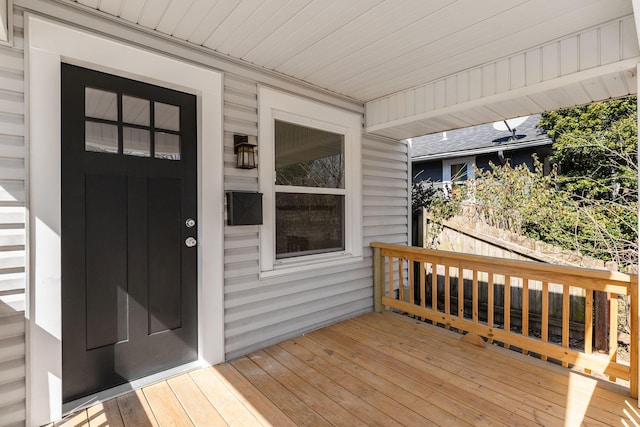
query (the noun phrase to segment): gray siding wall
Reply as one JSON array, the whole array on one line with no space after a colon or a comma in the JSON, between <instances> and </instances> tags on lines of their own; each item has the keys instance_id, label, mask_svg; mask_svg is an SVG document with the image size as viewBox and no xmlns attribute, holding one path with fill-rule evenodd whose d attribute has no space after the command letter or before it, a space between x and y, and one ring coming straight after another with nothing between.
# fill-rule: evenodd
<instances>
[{"instance_id":1,"label":"gray siding wall","mask_svg":"<svg viewBox=\"0 0 640 427\"><path fill-rule=\"evenodd\" d=\"M407 145L365 135L363 141L364 262L264 279L259 279L259 226L225 226L225 332L226 356L230 359L287 338L372 309L372 257L368 244L373 241L407 244ZM257 170L249 171L234 168L233 133L241 133L256 138L258 130L257 82L226 74L224 98L225 164L225 190L258 191Z\"/></svg>"},{"instance_id":2,"label":"gray siding wall","mask_svg":"<svg viewBox=\"0 0 640 427\"><path fill-rule=\"evenodd\" d=\"M225 312L226 354L229 359L296 335L372 309L372 261L369 243L373 241L407 244L407 198L407 145L373 136L363 135L364 262L261 280L259 276L259 226L225 226L224 240L225 256ZM14 47L0 46L0 425L23 424L25 419L25 324L24 320L25 292L25 203L24 66L22 13L14 13ZM257 170L239 170L234 167L233 133L247 134L256 142L257 130L257 82L225 73L224 104L224 160L225 190L258 191Z\"/></svg>"},{"instance_id":3,"label":"gray siding wall","mask_svg":"<svg viewBox=\"0 0 640 427\"><path fill-rule=\"evenodd\" d=\"M15 15L14 47L0 45L0 425L19 425L25 422L25 400L26 396L25 379L25 320L24 316L25 296L25 162L24 73L22 16Z\"/></svg>"}]
</instances>

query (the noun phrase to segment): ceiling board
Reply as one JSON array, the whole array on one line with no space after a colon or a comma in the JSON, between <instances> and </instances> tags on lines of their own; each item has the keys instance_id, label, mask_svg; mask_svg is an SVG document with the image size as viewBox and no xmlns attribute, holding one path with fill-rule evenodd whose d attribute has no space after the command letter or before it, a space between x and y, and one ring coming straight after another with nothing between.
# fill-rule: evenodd
<instances>
[{"instance_id":1,"label":"ceiling board","mask_svg":"<svg viewBox=\"0 0 640 427\"><path fill-rule=\"evenodd\" d=\"M141 12L140 16L138 20L138 24L148 28L155 29L159 23L162 17L165 13L170 2L170 0L155 0L146 2Z\"/></svg>"},{"instance_id":2,"label":"ceiling board","mask_svg":"<svg viewBox=\"0 0 640 427\"><path fill-rule=\"evenodd\" d=\"M152 30L268 70L277 72L362 102L367 102L422 86L426 89L412 93L412 98L397 98L388 115L424 114L432 96L434 105L445 109L411 123L393 125L378 134L398 136L422 130L444 130L450 126L492 121L503 116L534 112L637 92L636 77L624 71L579 82L568 81L567 86L494 102L467 109L446 109L456 104L468 102L491 93L517 89L527 84L557 77L579 62L584 70L600 66L600 53L631 57L638 49L633 19L617 20L634 14L631 0L422 0L60 0L67 3L78 3ZM524 53L541 56L540 66L526 68ZM438 82L446 76L465 76L430 87L429 82ZM596 53L590 40L600 42ZM572 36L584 32L584 41ZM601 25L600 30L584 31ZM609 49L617 43L621 49Z\"/></svg>"},{"instance_id":3,"label":"ceiling board","mask_svg":"<svg viewBox=\"0 0 640 427\"><path fill-rule=\"evenodd\" d=\"M132 23L137 23L140 15L145 4L145 0L123 0L122 8L119 16L123 19Z\"/></svg>"},{"instance_id":4,"label":"ceiling board","mask_svg":"<svg viewBox=\"0 0 640 427\"><path fill-rule=\"evenodd\" d=\"M159 32L170 35L173 35L176 27L188 11L193 3L193 0L185 0L177 1L175 0L170 3L161 19L156 27Z\"/></svg>"}]
</instances>

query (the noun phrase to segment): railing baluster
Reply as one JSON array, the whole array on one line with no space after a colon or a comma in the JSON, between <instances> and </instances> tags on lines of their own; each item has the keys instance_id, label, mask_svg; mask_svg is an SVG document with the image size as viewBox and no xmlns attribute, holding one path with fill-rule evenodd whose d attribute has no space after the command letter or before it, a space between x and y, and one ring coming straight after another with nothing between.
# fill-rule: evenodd
<instances>
[{"instance_id":1,"label":"railing baluster","mask_svg":"<svg viewBox=\"0 0 640 427\"><path fill-rule=\"evenodd\" d=\"M444 293L444 312L447 316L451 314L450 305L450 301L451 297L450 292L450 269L449 265L444 266L445 270ZM448 323L444 325L448 329L451 327Z\"/></svg>"},{"instance_id":2,"label":"railing baluster","mask_svg":"<svg viewBox=\"0 0 640 427\"><path fill-rule=\"evenodd\" d=\"M569 348L569 326L570 304L570 286L565 284L563 287L562 310L562 347ZM562 360L562 364L564 367L568 367L568 362Z\"/></svg>"},{"instance_id":3,"label":"railing baluster","mask_svg":"<svg viewBox=\"0 0 640 427\"><path fill-rule=\"evenodd\" d=\"M427 292L425 288L425 282L427 278L427 276L426 263L422 262L420 262L420 305L423 309L427 306L427 302L425 301Z\"/></svg>"},{"instance_id":4,"label":"railing baluster","mask_svg":"<svg viewBox=\"0 0 640 427\"><path fill-rule=\"evenodd\" d=\"M493 329L494 325L494 274L490 272L488 274L488 299L487 318L488 326ZM489 337L487 342L492 343L493 342L493 338Z\"/></svg>"},{"instance_id":5,"label":"railing baluster","mask_svg":"<svg viewBox=\"0 0 640 427\"><path fill-rule=\"evenodd\" d=\"M400 256L398 259L398 279L399 299L400 301L404 301L404 285L403 264L403 260Z\"/></svg>"},{"instance_id":6,"label":"railing baluster","mask_svg":"<svg viewBox=\"0 0 640 427\"><path fill-rule=\"evenodd\" d=\"M395 299L394 284L394 271L393 265L394 265L392 256L388 256L388 271L389 293L389 297Z\"/></svg>"},{"instance_id":7,"label":"railing baluster","mask_svg":"<svg viewBox=\"0 0 640 427\"><path fill-rule=\"evenodd\" d=\"M592 290L587 290L585 294L585 302L584 337L584 350L585 354L593 354L593 307L594 295ZM585 373L591 374L591 370L585 368Z\"/></svg>"},{"instance_id":8,"label":"railing baluster","mask_svg":"<svg viewBox=\"0 0 640 427\"><path fill-rule=\"evenodd\" d=\"M511 300L511 276L505 274L504 279L504 292L503 315L503 327L505 332L510 332L510 322ZM511 344L507 343L504 343L504 348L509 348Z\"/></svg>"},{"instance_id":9,"label":"railing baluster","mask_svg":"<svg viewBox=\"0 0 640 427\"><path fill-rule=\"evenodd\" d=\"M548 342L549 310L549 283L543 280L542 285L542 304L541 313L542 321L541 340L546 343ZM548 356L544 354L541 355L541 359L546 361Z\"/></svg>"},{"instance_id":10,"label":"railing baluster","mask_svg":"<svg viewBox=\"0 0 640 427\"><path fill-rule=\"evenodd\" d=\"M458 271L458 282L457 280L458 286L458 315L460 318L464 318L464 270L459 267L457 271Z\"/></svg>"},{"instance_id":11,"label":"railing baluster","mask_svg":"<svg viewBox=\"0 0 640 427\"><path fill-rule=\"evenodd\" d=\"M585 346L584 350L586 354L592 354L593 350L593 308L594 296L593 291L587 289L585 296L585 327L584 325L585 333Z\"/></svg>"},{"instance_id":12,"label":"railing baluster","mask_svg":"<svg viewBox=\"0 0 640 427\"><path fill-rule=\"evenodd\" d=\"M618 321L618 295L614 294L608 293L608 297L610 302L609 315L610 315L609 320L610 329L609 332L609 358L611 362L617 362L618 338L618 333L617 329ZM609 376L610 381L616 382L616 378L612 376Z\"/></svg>"},{"instance_id":13,"label":"railing baluster","mask_svg":"<svg viewBox=\"0 0 640 427\"><path fill-rule=\"evenodd\" d=\"M419 266L420 284L419 282L420 290L420 304L422 308L426 308L426 269L425 267L426 263L421 261ZM423 322L427 318L422 317Z\"/></svg>"},{"instance_id":14,"label":"railing baluster","mask_svg":"<svg viewBox=\"0 0 640 427\"><path fill-rule=\"evenodd\" d=\"M438 312L438 303L437 305L438 299L438 265L432 262L431 267L431 273L432 299L431 303L432 305L432 309L434 312ZM433 321L432 323L438 323Z\"/></svg>"},{"instance_id":15,"label":"railing baluster","mask_svg":"<svg viewBox=\"0 0 640 427\"><path fill-rule=\"evenodd\" d=\"M415 301L415 270L415 266L413 260L409 259L408 258L409 270L409 303L413 305Z\"/></svg>"},{"instance_id":16,"label":"railing baluster","mask_svg":"<svg viewBox=\"0 0 640 427\"><path fill-rule=\"evenodd\" d=\"M473 272L472 305L472 320L474 323L478 323L479 312L478 302L479 298L478 297L479 292L478 287L478 271L474 269Z\"/></svg>"},{"instance_id":17,"label":"railing baluster","mask_svg":"<svg viewBox=\"0 0 640 427\"><path fill-rule=\"evenodd\" d=\"M522 285L522 336L529 336L529 280L523 276L522 280L523 284ZM522 354L528 354L528 350L522 347Z\"/></svg>"},{"instance_id":18,"label":"railing baluster","mask_svg":"<svg viewBox=\"0 0 640 427\"><path fill-rule=\"evenodd\" d=\"M381 254L381 248L373 248L374 278L373 276L374 284L374 310L379 313L383 312L382 298L384 295L384 260Z\"/></svg>"}]
</instances>

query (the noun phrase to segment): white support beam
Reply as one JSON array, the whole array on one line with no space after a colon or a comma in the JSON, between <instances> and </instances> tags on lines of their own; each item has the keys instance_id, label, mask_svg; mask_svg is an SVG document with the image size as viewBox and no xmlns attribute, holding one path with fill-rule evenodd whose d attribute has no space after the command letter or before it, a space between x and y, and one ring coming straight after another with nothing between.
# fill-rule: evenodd
<instances>
[{"instance_id":1,"label":"white support beam","mask_svg":"<svg viewBox=\"0 0 640 427\"><path fill-rule=\"evenodd\" d=\"M583 84L585 96L581 97L588 102L635 93L637 86L634 75L640 55L640 45L636 32L635 16L630 15L508 57L486 64L413 88L371 101L366 104L366 132L388 135L416 136L411 125L422 124L418 129L434 128L438 131L458 125L467 126L511 117L503 117L510 112L512 117L541 112L548 108L552 109L569 107L579 102L567 95L564 89L574 86ZM513 101L517 101L525 111L513 110Z\"/></svg>"},{"instance_id":2,"label":"white support beam","mask_svg":"<svg viewBox=\"0 0 640 427\"><path fill-rule=\"evenodd\" d=\"M636 317L631 319L631 322L636 322L636 325L640 325L640 303L637 297L636 300L630 303L635 304L636 308ZM638 377L635 384L640 384L640 357L636 356L635 360L637 364L637 373ZM636 11L640 12L640 9L636 8L639 6L640 0L633 0L634 15ZM640 83L640 64L638 64L636 77L638 80L639 85ZM638 340L636 348L640 349L640 337L636 336L634 337L632 333L632 339ZM639 288L635 295L640 295L640 282L635 286L638 286ZM638 175L638 184L640 189L640 169ZM640 129L640 115L638 115L638 129ZM640 211L638 216L639 220L638 225L638 229L640 229ZM640 408L640 397L636 405ZM640 161L640 153L638 153L637 161ZM640 29L640 26L636 27ZM634 359L632 356L632 362ZM635 19L640 19L639 17ZM638 108L638 105L635 106ZM633 368L631 371L633 372ZM639 207L640 210L640 204Z\"/></svg>"}]
</instances>

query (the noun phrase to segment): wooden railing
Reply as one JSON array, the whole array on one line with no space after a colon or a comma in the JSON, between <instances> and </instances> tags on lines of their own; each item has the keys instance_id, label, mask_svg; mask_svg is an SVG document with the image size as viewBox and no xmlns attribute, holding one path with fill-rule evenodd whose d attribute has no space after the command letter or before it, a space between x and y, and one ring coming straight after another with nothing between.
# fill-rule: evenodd
<instances>
[{"instance_id":1,"label":"wooden railing","mask_svg":"<svg viewBox=\"0 0 640 427\"><path fill-rule=\"evenodd\" d=\"M613 380L617 378L629 381L631 397L638 396L638 336L637 311L638 279L636 275L547 264L487 257L379 243L371 243L374 253L374 292L375 310L380 312L386 307L463 332L474 333L485 338L490 342L496 341L506 347L518 347L524 353L530 352L538 354L543 360L554 359L566 366L571 365L607 375ZM609 318L610 326L608 355L594 355L592 349L593 318L592 313L594 291L605 292L610 296ZM573 287L585 290L584 307L584 345L582 349L570 347L569 336L570 300ZM626 364L617 361L618 341L618 296L628 296L630 309L630 363ZM549 295L554 292L562 295L561 336L557 344L550 341ZM540 329L534 334L529 325L530 313L530 295L541 294ZM513 288L522 288L519 292L521 312L519 325L512 327L512 292ZM487 295L486 305L480 306L478 297L481 286ZM497 302L495 297L499 288L503 297L502 310L496 310ZM471 284L471 295L465 295L464 281ZM502 323L495 321L499 313ZM468 307L464 300L471 301Z\"/></svg>"}]
</instances>

